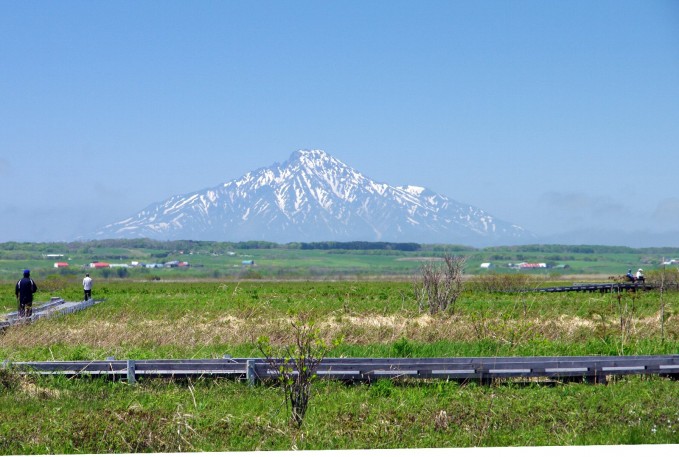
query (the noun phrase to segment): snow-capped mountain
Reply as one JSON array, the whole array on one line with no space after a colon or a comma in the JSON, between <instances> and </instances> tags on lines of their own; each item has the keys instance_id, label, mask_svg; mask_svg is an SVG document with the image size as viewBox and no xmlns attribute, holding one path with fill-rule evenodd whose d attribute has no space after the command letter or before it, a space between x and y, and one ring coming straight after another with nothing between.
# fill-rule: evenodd
<instances>
[{"instance_id":1,"label":"snow-capped mountain","mask_svg":"<svg viewBox=\"0 0 679 457\"><path fill-rule=\"evenodd\" d=\"M485 245L501 243L517 244L531 240L533 235L516 225L496 219L481 209L457 202L423 187L411 186L398 187L374 181L321 150L298 150L286 162L250 172L235 180L194 193L174 196L165 201L150 205L132 217L107 225L96 233L95 238L138 238L145 237L166 240L185 239L223 241L263 240L283 243L295 241L383 241Z\"/></svg>"}]
</instances>

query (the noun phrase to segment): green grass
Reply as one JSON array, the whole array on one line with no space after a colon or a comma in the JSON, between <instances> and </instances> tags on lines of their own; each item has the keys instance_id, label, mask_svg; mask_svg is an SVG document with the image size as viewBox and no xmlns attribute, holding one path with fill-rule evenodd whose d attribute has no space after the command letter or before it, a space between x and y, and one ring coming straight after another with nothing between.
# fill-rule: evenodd
<instances>
[{"instance_id":1,"label":"green grass","mask_svg":"<svg viewBox=\"0 0 679 457\"><path fill-rule=\"evenodd\" d=\"M663 378L634 376L611 378L608 385L501 382L491 386L441 381L380 381L371 385L316 382L308 414L301 429L290 426L280 390L272 385L253 386L226 380L162 381L141 379L136 386L96 379L20 376L8 369L0 373L0 454L43 454L314 449L330 449L679 443L678 382ZM416 357L659 354L679 354L679 291L665 291L664 339L659 322L660 296L658 292L612 294L586 293L493 293L470 289L461 296L452 315L432 317L418 313L410 281L176 281L97 280L93 297L107 299L87 310L8 329L0 335L0 359L9 361L176 358L259 357L256 340L267 335L274 345L289 344L290 319L301 315L317 324L328 341L343 335L343 342L328 355L335 357ZM38 301L54 296L80 300L80 283L59 277L42 281ZM13 311L12 283L5 283L0 306Z\"/></svg>"},{"instance_id":2,"label":"green grass","mask_svg":"<svg viewBox=\"0 0 679 457\"><path fill-rule=\"evenodd\" d=\"M290 316L302 315L320 325L328 340L341 335L345 341L332 355L391 357L394 343L404 339L411 342L415 356L536 355L645 354L679 353L679 332L677 292L665 293L665 327L661 329L659 320L660 298L657 292L613 294L585 293L509 293L465 292L455 306L455 313L433 318L420 314L415 304L411 284L404 282L115 282L96 284L93 297L107 300L82 312L39 321L32 325L9 329L0 341L0 358L14 360L124 358L219 357L227 353L235 357L257 356L256 341L261 336L270 336L274 343L286 340ZM66 282L43 294L42 299L57 294L69 300L80 300L80 288ZM16 306L6 293L2 299L3 308L8 311Z\"/></svg>"},{"instance_id":3,"label":"green grass","mask_svg":"<svg viewBox=\"0 0 679 457\"><path fill-rule=\"evenodd\" d=\"M554 265L568 265L567 269L533 271L529 274L581 274L622 275L630 268L642 267L647 270L658 270L662 258L679 258L679 248L653 248L635 249L620 247L543 245L478 248L450 245L420 245L417 251L380 250L318 249L300 249L297 244L284 245L262 242L242 243L192 242L153 242L149 240L106 240L77 243L0 243L0 280L17 280L24 268L31 269L36 279L43 279L51 275L80 276L90 262L97 261L119 264L135 261L145 263L160 263L171 260L185 261L191 264L189 269L165 268L157 269L133 268L123 271L117 269L92 272L95 278L125 276L137 279L152 277L168 278L238 278L247 277L271 279L293 278L362 279L378 276L408 276L417 274L421 261L448 252L466 256L468 260L465 270L466 274L488 274L479 267L482 262L492 262L499 273L516 273L506 267L510 263L528 262ZM56 260L69 262L69 269L56 271L53 265ZM255 267L242 266L242 260L255 260ZM46 254L63 254L64 258L46 258Z\"/></svg>"},{"instance_id":4,"label":"green grass","mask_svg":"<svg viewBox=\"0 0 679 457\"><path fill-rule=\"evenodd\" d=\"M679 442L679 416L675 404L679 388L677 382L659 378L628 377L605 385L563 384L548 386L534 384L504 383L492 386L446 382L403 382L381 381L371 385L346 385L330 382L316 383L309 411L301 430L291 425L279 391L275 386L252 387L233 381L205 380L193 382L146 381L133 386L102 381L58 378L25 380L0 392L0 409L4 412L0 425L0 454L38 454L282 450L503 446L556 446L606 444L666 444Z\"/></svg>"}]
</instances>

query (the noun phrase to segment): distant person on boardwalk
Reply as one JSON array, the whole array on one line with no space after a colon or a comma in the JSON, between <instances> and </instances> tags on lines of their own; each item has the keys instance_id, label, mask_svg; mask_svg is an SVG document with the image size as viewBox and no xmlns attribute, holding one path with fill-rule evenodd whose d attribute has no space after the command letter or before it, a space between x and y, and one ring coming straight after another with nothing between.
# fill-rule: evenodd
<instances>
[{"instance_id":1,"label":"distant person on boardwalk","mask_svg":"<svg viewBox=\"0 0 679 457\"><path fill-rule=\"evenodd\" d=\"M84 298L84 300L87 301L91 298L91 294L93 279L89 276L88 272L83 280Z\"/></svg>"},{"instance_id":2,"label":"distant person on boardwalk","mask_svg":"<svg viewBox=\"0 0 679 457\"><path fill-rule=\"evenodd\" d=\"M628 271L626 275L626 278L630 281L635 282L636 280L635 276L633 274L631 269L628 269Z\"/></svg>"},{"instance_id":3,"label":"distant person on boardwalk","mask_svg":"<svg viewBox=\"0 0 679 457\"><path fill-rule=\"evenodd\" d=\"M16 283L15 292L18 302L18 315L20 318L32 316L32 312L33 294L37 292L37 287L34 281L30 277L30 270L26 269L23 273L23 278Z\"/></svg>"},{"instance_id":4,"label":"distant person on boardwalk","mask_svg":"<svg viewBox=\"0 0 679 457\"><path fill-rule=\"evenodd\" d=\"M636 281L639 282L645 282L645 276L644 278L643 270L640 268L639 268L636 274Z\"/></svg>"}]
</instances>

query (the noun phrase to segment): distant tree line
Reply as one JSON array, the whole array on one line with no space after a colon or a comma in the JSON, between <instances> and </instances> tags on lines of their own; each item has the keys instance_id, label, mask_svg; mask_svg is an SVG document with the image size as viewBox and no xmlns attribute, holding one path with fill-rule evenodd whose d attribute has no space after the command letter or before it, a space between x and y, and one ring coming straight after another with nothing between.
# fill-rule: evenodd
<instances>
[{"instance_id":1,"label":"distant tree line","mask_svg":"<svg viewBox=\"0 0 679 457\"><path fill-rule=\"evenodd\" d=\"M351 241L353 242L337 242L330 241L326 242L299 243L299 248L303 250L359 250L383 250L406 251L417 251L421 250L421 245L417 243L401 243L379 242Z\"/></svg>"},{"instance_id":2,"label":"distant tree line","mask_svg":"<svg viewBox=\"0 0 679 457\"><path fill-rule=\"evenodd\" d=\"M552 244L540 245L532 244L530 245L486 247L482 250L487 253L497 252L504 253L515 253L526 252L533 253L538 252L554 254L637 254L660 255L679 255L679 247L634 248L622 246L588 245L574 245Z\"/></svg>"},{"instance_id":3,"label":"distant tree line","mask_svg":"<svg viewBox=\"0 0 679 457\"><path fill-rule=\"evenodd\" d=\"M134 249L146 249L170 253L182 251L187 252L210 252L223 254L230 251L254 249L355 250L427 252L438 253L463 253L467 255L472 252L489 255L494 261L506 258L518 258L523 253L534 253L538 252L552 255L550 260L570 260L567 254L587 254L595 256L599 254L640 254L679 257L679 247L632 248L620 246L586 245L569 245L557 244L543 245L537 244L514 246L502 246L479 248L461 245L358 241L344 242L335 241L313 242L292 242L284 244L260 240L237 242L198 241L194 240L170 240L162 241L145 238L138 239L116 239L64 242L0 242L0 247L5 259L24 258L28 255L47 253L91 253L93 249L107 248Z\"/></svg>"}]
</instances>

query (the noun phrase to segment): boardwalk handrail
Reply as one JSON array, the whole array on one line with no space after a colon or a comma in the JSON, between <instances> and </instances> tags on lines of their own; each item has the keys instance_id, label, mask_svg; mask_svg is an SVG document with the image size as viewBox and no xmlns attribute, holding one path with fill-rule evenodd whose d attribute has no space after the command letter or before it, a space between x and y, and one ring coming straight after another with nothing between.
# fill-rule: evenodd
<instances>
[{"instance_id":1,"label":"boardwalk handrail","mask_svg":"<svg viewBox=\"0 0 679 457\"><path fill-rule=\"evenodd\" d=\"M103 299L90 299L85 301L75 302L67 302L63 299L59 297L52 297L50 301L33 306L31 317L19 317L17 311L11 312L4 315L4 320L0 320L0 329L6 328L15 325L29 323L33 322L39 319L51 317L58 315L73 313L87 308L104 301Z\"/></svg>"},{"instance_id":2,"label":"boardwalk handrail","mask_svg":"<svg viewBox=\"0 0 679 457\"><path fill-rule=\"evenodd\" d=\"M322 379L332 379L357 382L369 382L382 378L408 378L488 381L501 378L532 378L579 379L604 383L607 375L654 374L679 378L679 355L653 355L649 356L591 356L527 357L417 358L326 358L317 367L316 375ZM59 374L70 376L106 376L116 379L127 379L130 383L141 377L223 377L235 379L246 379L251 382L277 378L279 374L265 359L224 358L219 359L64 361L4 362L2 366L11 366L18 370L44 375Z\"/></svg>"},{"instance_id":3,"label":"boardwalk handrail","mask_svg":"<svg viewBox=\"0 0 679 457\"><path fill-rule=\"evenodd\" d=\"M656 285L651 283L580 283L567 286L556 286L533 289L529 290L531 292L602 292L600 293L615 291L630 290L634 291L639 290L650 290L656 288Z\"/></svg>"}]
</instances>

